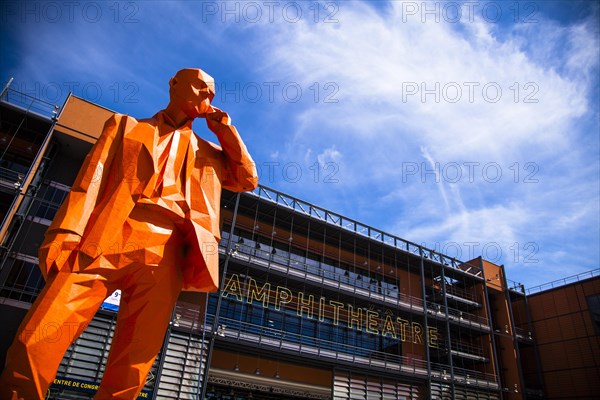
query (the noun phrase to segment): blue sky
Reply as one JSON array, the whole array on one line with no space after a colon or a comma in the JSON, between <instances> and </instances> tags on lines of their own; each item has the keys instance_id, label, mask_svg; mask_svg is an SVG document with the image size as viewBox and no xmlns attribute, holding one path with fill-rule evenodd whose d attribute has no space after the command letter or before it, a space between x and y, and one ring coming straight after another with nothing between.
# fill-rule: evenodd
<instances>
[{"instance_id":1,"label":"blue sky","mask_svg":"<svg viewBox=\"0 0 600 400\"><path fill-rule=\"evenodd\" d=\"M218 92L213 104L227 111L242 134L260 170L261 183L375 227L465 260L480 256L506 266L509 278L529 287L599 267L600 256L599 1L450 2L350 1L228 1L35 2L5 1L0 7L2 51L0 79L14 78L15 88L61 104L69 91L114 110L143 118L164 107L168 100L168 80L179 68L201 67L216 78ZM202 137L214 139L200 120L193 126Z\"/></svg>"}]
</instances>

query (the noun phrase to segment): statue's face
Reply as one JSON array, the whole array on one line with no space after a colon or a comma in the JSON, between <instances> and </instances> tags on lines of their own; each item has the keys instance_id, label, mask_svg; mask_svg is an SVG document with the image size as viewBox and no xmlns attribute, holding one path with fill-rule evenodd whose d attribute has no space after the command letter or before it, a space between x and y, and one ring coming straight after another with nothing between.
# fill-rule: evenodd
<instances>
[{"instance_id":1,"label":"statue's face","mask_svg":"<svg viewBox=\"0 0 600 400\"><path fill-rule=\"evenodd\" d=\"M212 77L200 70L189 69L178 72L171 82L171 102L175 104L182 109L188 117L195 118L203 116L211 110L210 104L215 95L214 86L214 81Z\"/></svg>"}]
</instances>

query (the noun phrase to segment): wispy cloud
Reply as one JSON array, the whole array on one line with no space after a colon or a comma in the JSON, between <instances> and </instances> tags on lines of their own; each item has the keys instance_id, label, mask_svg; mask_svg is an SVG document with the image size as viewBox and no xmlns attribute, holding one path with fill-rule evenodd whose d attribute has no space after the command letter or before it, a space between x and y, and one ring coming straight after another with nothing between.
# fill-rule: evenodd
<instances>
[{"instance_id":1,"label":"wispy cloud","mask_svg":"<svg viewBox=\"0 0 600 400\"><path fill-rule=\"evenodd\" d=\"M334 3L312 2L154 2L96 3L103 8L102 20L92 23L77 9L74 21L23 20L17 15L1 28L15 54L4 71L44 96L44 88L77 80L81 96L83 84L100 84L101 98L87 92L89 99L119 111L145 118L167 103L167 80L177 68L198 66L214 73L221 86L215 102L232 116L262 171L261 182L414 241L447 251L451 255L460 250L462 259L481 254L512 269L510 274L528 286L596 267L599 259L599 120L598 71L599 47L598 8L592 8L585 19L559 20L544 13L543 5L555 11L572 3L535 2L536 15L514 15L513 3L496 2L506 17L497 23L478 11L454 20L445 15L427 17L409 12L407 6L421 6L423 2L386 2L348 1ZM255 102L247 89L260 88L262 98ZM303 7L302 18L295 18L296 7ZM498 243L502 256L494 255Z\"/></svg>"},{"instance_id":2,"label":"wispy cloud","mask_svg":"<svg viewBox=\"0 0 600 400\"><path fill-rule=\"evenodd\" d=\"M333 192L312 192L318 201L335 201L328 198L343 193L348 197L376 196L368 209L357 211L372 223L406 236L410 240L438 243L477 241L481 245L500 242L504 256L494 261L505 263L510 268L523 262L523 256L509 257L510 245L523 252L531 243L537 256L544 256L535 266L553 266L564 261L549 254L555 243L562 243L567 253L585 249L589 255L581 265L572 265L574 270L592 269L598 262L598 228L586 225L583 221L598 221L597 148L597 89L598 53L597 18L564 27L540 14L535 24L495 25L481 18L450 23L422 23L418 18L406 19L400 2L392 2L383 10L377 10L364 3L352 2L352 7L341 7L338 24L276 24L264 27L265 73L302 81L307 86L315 82L335 82L339 87L338 104L313 104L301 114L287 153L279 156L293 158L295 149L307 148L318 154L334 145L351 163L344 163L344 178ZM586 238L580 243L565 240L574 225L586 230ZM591 112L596 118L595 124L581 125ZM530 283L542 277L530 275Z\"/></svg>"}]
</instances>

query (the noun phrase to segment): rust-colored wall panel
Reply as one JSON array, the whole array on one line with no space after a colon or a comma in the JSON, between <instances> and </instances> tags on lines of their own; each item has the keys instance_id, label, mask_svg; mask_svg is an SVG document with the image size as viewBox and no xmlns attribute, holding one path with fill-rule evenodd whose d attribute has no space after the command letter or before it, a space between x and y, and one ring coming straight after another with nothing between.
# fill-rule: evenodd
<instances>
[{"instance_id":1,"label":"rust-colored wall panel","mask_svg":"<svg viewBox=\"0 0 600 400\"><path fill-rule=\"evenodd\" d=\"M588 311L587 316L586 314L582 314L583 318L583 321L585 328L584 332L582 332L582 335L591 336L595 335L595 332L594 327Z\"/></svg>"},{"instance_id":2,"label":"rust-colored wall panel","mask_svg":"<svg viewBox=\"0 0 600 400\"><path fill-rule=\"evenodd\" d=\"M553 310L556 315L561 315L566 314L571 312L569 304L569 300L566 295L565 290L558 290L553 293Z\"/></svg>"},{"instance_id":3,"label":"rust-colored wall panel","mask_svg":"<svg viewBox=\"0 0 600 400\"><path fill-rule=\"evenodd\" d=\"M493 290L500 291L504 291L504 280L502 275L502 271L501 267L486 260L482 260L482 263L487 284L488 288ZM473 260L468 263L472 263Z\"/></svg>"},{"instance_id":4,"label":"rust-colored wall panel","mask_svg":"<svg viewBox=\"0 0 600 400\"><path fill-rule=\"evenodd\" d=\"M550 400L559 399L568 400L597 399L600 392L600 338L594 331L587 302L587 296L600 294L600 277L595 277L590 279L532 295L528 299L538 349L545 388L545 397Z\"/></svg>"},{"instance_id":5,"label":"rust-colored wall panel","mask_svg":"<svg viewBox=\"0 0 600 400\"><path fill-rule=\"evenodd\" d=\"M576 288L577 287L571 286L565 288L563 293L564 297L564 300L567 304L567 313L574 313L581 312L581 305L578 298Z\"/></svg>"},{"instance_id":6,"label":"rust-colored wall panel","mask_svg":"<svg viewBox=\"0 0 600 400\"><path fill-rule=\"evenodd\" d=\"M586 308L587 309L586 295L584 290L583 286L578 286L575 288L577 295L577 300L578 304Z\"/></svg>"},{"instance_id":7,"label":"rust-colored wall panel","mask_svg":"<svg viewBox=\"0 0 600 400\"><path fill-rule=\"evenodd\" d=\"M542 345L548 343L549 339L548 327L547 324L546 320L539 320L541 321L533 322L534 333L535 331L536 343L539 345L537 346Z\"/></svg>"},{"instance_id":8,"label":"rust-colored wall panel","mask_svg":"<svg viewBox=\"0 0 600 400\"><path fill-rule=\"evenodd\" d=\"M566 341L567 340L571 340L579 336L581 336L581 332L577 332L572 322L573 318L572 319L572 314L566 314L568 315L563 315L558 318L560 333L561 338Z\"/></svg>"},{"instance_id":9,"label":"rust-colored wall panel","mask_svg":"<svg viewBox=\"0 0 600 400\"><path fill-rule=\"evenodd\" d=\"M581 370L570 370L572 386L569 390L571 391L571 394L583 395L587 390L584 388L588 388L587 375Z\"/></svg>"},{"instance_id":10,"label":"rust-colored wall panel","mask_svg":"<svg viewBox=\"0 0 600 400\"><path fill-rule=\"evenodd\" d=\"M527 316L526 309L524 301L512 301L512 308L514 320L516 325L525 329L527 329Z\"/></svg>"},{"instance_id":11,"label":"rust-colored wall panel","mask_svg":"<svg viewBox=\"0 0 600 400\"><path fill-rule=\"evenodd\" d=\"M72 95L67 102L62 112L58 123L55 129L93 144L102 132L105 122L115 113L109 110Z\"/></svg>"},{"instance_id":12,"label":"rust-colored wall panel","mask_svg":"<svg viewBox=\"0 0 600 400\"><path fill-rule=\"evenodd\" d=\"M596 279L596 280L587 281L582 284L583 289L586 296L600 293L600 279Z\"/></svg>"},{"instance_id":13,"label":"rust-colored wall panel","mask_svg":"<svg viewBox=\"0 0 600 400\"><path fill-rule=\"evenodd\" d=\"M573 386L570 373L564 370L562 371L558 371L548 372L545 377L546 388L548 393L552 393L558 397L563 397L567 394L569 389Z\"/></svg>"},{"instance_id":14,"label":"rust-colored wall panel","mask_svg":"<svg viewBox=\"0 0 600 400\"><path fill-rule=\"evenodd\" d=\"M600 391L600 370L598 369L589 368L585 370L586 381L586 385L590 393L597 395Z\"/></svg>"},{"instance_id":15,"label":"rust-colored wall panel","mask_svg":"<svg viewBox=\"0 0 600 400\"><path fill-rule=\"evenodd\" d=\"M540 297L529 297L527 300L530 315L533 321L541 319L541 317L539 314L539 306L541 302L541 301Z\"/></svg>"},{"instance_id":16,"label":"rust-colored wall panel","mask_svg":"<svg viewBox=\"0 0 600 400\"><path fill-rule=\"evenodd\" d=\"M547 319L546 321L548 342L554 342L562 340L561 330L561 326L558 318L553 318L555 319Z\"/></svg>"},{"instance_id":17,"label":"rust-colored wall panel","mask_svg":"<svg viewBox=\"0 0 600 400\"><path fill-rule=\"evenodd\" d=\"M560 369L564 367L564 362L566 358L566 352L563 343L552 343L540 347L540 359L546 370L556 370Z\"/></svg>"},{"instance_id":18,"label":"rust-colored wall panel","mask_svg":"<svg viewBox=\"0 0 600 400\"><path fill-rule=\"evenodd\" d=\"M234 353L218 349L215 349L212 360L211 367L215 367L230 370L237 366L239 373L254 374L256 368L260 368L261 374L265 376L271 377L278 371L281 379L316 385L326 386L330 386L333 378L332 371L329 370L311 367L263 358Z\"/></svg>"},{"instance_id":19,"label":"rust-colored wall panel","mask_svg":"<svg viewBox=\"0 0 600 400\"><path fill-rule=\"evenodd\" d=\"M580 368L583 362L582 357L580 345L580 340L570 340L568 341L564 341L563 344L564 349L566 358L563 366L561 367L571 369L576 368Z\"/></svg>"},{"instance_id":20,"label":"rust-colored wall panel","mask_svg":"<svg viewBox=\"0 0 600 400\"><path fill-rule=\"evenodd\" d=\"M548 296L545 301L540 303L539 306L539 311L540 313L539 318L542 319L546 319L551 318L557 316L556 309L554 305L554 300L553 296Z\"/></svg>"},{"instance_id":21,"label":"rust-colored wall panel","mask_svg":"<svg viewBox=\"0 0 600 400\"><path fill-rule=\"evenodd\" d=\"M589 337L589 340L591 344L590 347L589 352L592 356L594 359L596 363L600 363L600 336L596 336L594 337Z\"/></svg>"},{"instance_id":22,"label":"rust-colored wall panel","mask_svg":"<svg viewBox=\"0 0 600 400\"><path fill-rule=\"evenodd\" d=\"M587 338L580 338L573 341L575 347L574 354L578 354L577 364L574 365L577 367L593 367L596 365L600 352L597 341L592 340L586 337Z\"/></svg>"},{"instance_id":23,"label":"rust-colored wall panel","mask_svg":"<svg viewBox=\"0 0 600 400\"><path fill-rule=\"evenodd\" d=\"M586 326L584 320L583 314L581 313L573 313L575 314L571 314L571 321L570 321L574 331L576 332L576 336L578 337L583 335L587 336L590 332L586 332Z\"/></svg>"}]
</instances>

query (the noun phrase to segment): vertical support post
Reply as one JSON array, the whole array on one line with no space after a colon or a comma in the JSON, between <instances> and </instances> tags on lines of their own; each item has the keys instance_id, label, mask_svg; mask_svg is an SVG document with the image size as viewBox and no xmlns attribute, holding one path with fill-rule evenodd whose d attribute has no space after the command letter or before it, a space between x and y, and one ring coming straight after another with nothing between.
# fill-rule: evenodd
<instances>
[{"instance_id":1,"label":"vertical support post","mask_svg":"<svg viewBox=\"0 0 600 400\"><path fill-rule=\"evenodd\" d=\"M421 284L423 305L424 317L424 340L426 359L427 372L428 378L427 377L428 391L428 397L430 400L432 399L431 386L431 365L429 347L428 320L428 314L426 294L425 280L424 267L424 257L423 248L419 248L420 252L420 266Z\"/></svg>"},{"instance_id":2,"label":"vertical support post","mask_svg":"<svg viewBox=\"0 0 600 400\"><path fill-rule=\"evenodd\" d=\"M12 83L14 79L12 76L8 81L0 94L0 97L4 96L4 94L5 94Z\"/></svg>"},{"instance_id":3,"label":"vertical support post","mask_svg":"<svg viewBox=\"0 0 600 400\"><path fill-rule=\"evenodd\" d=\"M489 302L489 297L483 264L483 260L481 256L478 257L482 275L485 300L486 308L486 312L488 316L488 322L490 325L490 335L492 344L494 368L499 390L501 400L503 399L502 383L500 377L500 373L499 366L497 358L498 356L497 349L495 341L495 336L493 319Z\"/></svg>"},{"instance_id":4,"label":"vertical support post","mask_svg":"<svg viewBox=\"0 0 600 400\"><path fill-rule=\"evenodd\" d=\"M448 361L449 361L451 382L451 390L452 398L456 397L455 396L455 383L453 363L451 347L451 335L449 317L447 297L445 275L445 267L443 264L441 268L442 274L441 273L442 281L442 290L443 300L445 311L445 319L447 335Z\"/></svg>"},{"instance_id":5,"label":"vertical support post","mask_svg":"<svg viewBox=\"0 0 600 400\"><path fill-rule=\"evenodd\" d=\"M211 330L206 363L202 380L202 389L199 399L204 399L206 394L208 373L210 368L216 334L219 325L219 317L222 300L221 292L225 282L228 265L231 257L232 240L231 240L236 222L241 193L237 193L236 198L228 242L225 257L219 289L217 292L217 303L215 313Z\"/></svg>"},{"instance_id":6,"label":"vertical support post","mask_svg":"<svg viewBox=\"0 0 600 400\"><path fill-rule=\"evenodd\" d=\"M509 315L509 319L511 327L511 333L514 347L516 354L518 373L521 387L520 390L523 394L524 386L524 379L520 355L520 351L515 326L514 315L512 309L512 303L510 297L510 291L507 283L504 265L501 265L502 282L504 286L505 290L504 291L508 306Z\"/></svg>"}]
</instances>

